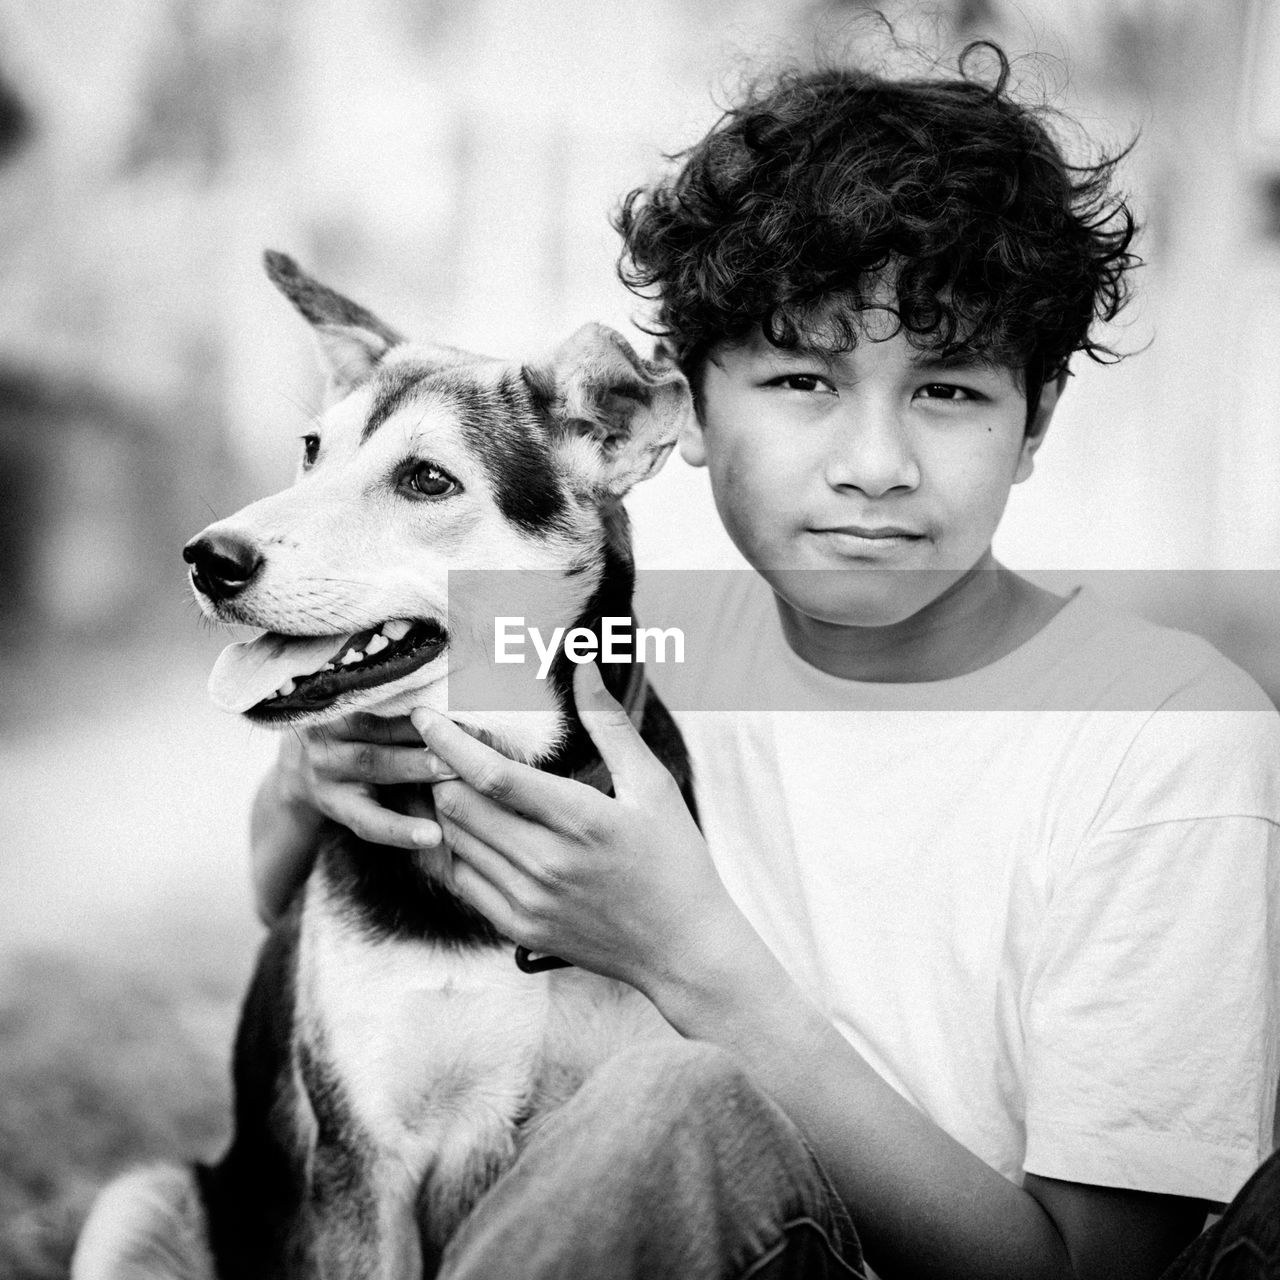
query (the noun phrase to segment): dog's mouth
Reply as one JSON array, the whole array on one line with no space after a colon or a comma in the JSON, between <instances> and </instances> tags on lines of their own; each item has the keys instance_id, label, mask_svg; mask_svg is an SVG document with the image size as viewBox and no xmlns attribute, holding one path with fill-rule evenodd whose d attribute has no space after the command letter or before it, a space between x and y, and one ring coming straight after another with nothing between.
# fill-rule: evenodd
<instances>
[{"instance_id":1,"label":"dog's mouth","mask_svg":"<svg viewBox=\"0 0 1280 1280\"><path fill-rule=\"evenodd\" d=\"M210 694L217 705L263 724L325 709L343 695L396 681L436 659L445 649L448 637L444 628L434 620L393 619L355 634L320 636L295 636L266 632L249 642L229 646L218 659L210 679Z\"/></svg>"}]
</instances>

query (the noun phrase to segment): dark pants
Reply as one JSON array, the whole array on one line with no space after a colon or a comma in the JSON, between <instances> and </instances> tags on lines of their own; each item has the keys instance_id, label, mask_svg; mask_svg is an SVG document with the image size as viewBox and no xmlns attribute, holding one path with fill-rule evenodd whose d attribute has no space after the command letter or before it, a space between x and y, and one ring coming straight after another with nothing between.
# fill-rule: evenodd
<instances>
[{"instance_id":1,"label":"dark pants","mask_svg":"<svg viewBox=\"0 0 1280 1280\"><path fill-rule=\"evenodd\" d=\"M861 1248L847 1214L796 1127L724 1052L707 1045L674 1041L628 1050L601 1069L532 1137L511 1170L497 1182L463 1224L445 1252L439 1280L726 1280L864 1280ZM1181 1255L1161 1280L1280 1280L1280 1159L1280 1152L1261 1167L1220 1219Z\"/></svg>"},{"instance_id":2,"label":"dark pants","mask_svg":"<svg viewBox=\"0 0 1280 1280\"><path fill-rule=\"evenodd\" d=\"M605 1065L532 1137L511 1170L487 1193L448 1245L440 1272L441 1280L749 1280L863 1280L861 1249L847 1215L795 1126L722 1050L690 1042L674 1041L627 1051Z\"/></svg>"},{"instance_id":3,"label":"dark pants","mask_svg":"<svg viewBox=\"0 0 1280 1280\"><path fill-rule=\"evenodd\" d=\"M1186 1249L1163 1275L1162 1280L1276 1280L1280 1275L1280 1154L1279 1150L1263 1164L1227 1208L1222 1217Z\"/></svg>"}]
</instances>

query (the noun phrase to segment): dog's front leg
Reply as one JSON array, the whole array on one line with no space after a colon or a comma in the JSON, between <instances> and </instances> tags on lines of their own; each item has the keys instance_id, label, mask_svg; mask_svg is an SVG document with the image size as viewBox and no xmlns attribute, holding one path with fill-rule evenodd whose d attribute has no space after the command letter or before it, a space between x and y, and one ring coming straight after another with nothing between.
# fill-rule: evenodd
<instances>
[{"instance_id":1,"label":"dog's front leg","mask_svg":"<svg viewBox=\"0 0 1280 1280\"><path fill-rule=\"evenodd\" d=\"M341 929L322 891L313 883L305 906L298 983L299 1001L293 1025L293 1064L309 1116L303 1215L307 1274L328 1280L419 1280L422 1274L422 1252L413 1210L419 1180L408 1168L385 1129L373 1128L355 1103L363 1096L366 1110L378 1096L376 1067L383 1059L377 1036L364 1027L360 1016L368 991L358 980L342 999L335 998L325 978L326 960ZM340 1052L352 1035L352 1021L361 1024L355 1038L369 1057ZM363 944L346 938L359 955L369 954ZM352 965L340 963L335 967L349 977Z\"/></svg>"},{"instance_id":2,"label":"dog's front leg","mask_svg":"<svg viewBox=\"0 0 1280 1280\"><path fill-rule=\"evenodd\" d=\"M411 1207L381 1186L372 1154L358 1145L345 1141L319 1144L312 1161L311 1191L307 1214L312 1274L323 1280L420 1280L423 1271L421 1247L412 1219Z\"/></svg>"}]
</instances>

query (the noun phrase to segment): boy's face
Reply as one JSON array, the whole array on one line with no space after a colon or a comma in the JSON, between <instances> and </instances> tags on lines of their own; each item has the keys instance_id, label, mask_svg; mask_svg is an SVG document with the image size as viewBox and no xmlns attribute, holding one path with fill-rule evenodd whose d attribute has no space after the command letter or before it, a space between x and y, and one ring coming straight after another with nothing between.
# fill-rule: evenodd
<instances>
[{"instance_id":1,"label":"boy's face","mask_svg":"<svg viewBox=\"0 0 1280 1280\"><path fill-rule=\"evenodd\" d=\"M986 559L1012 485L1028 478L1059 388L1047 384L1029 432L1025 391L1012 370L975 364L944 364L892 332L888 316L870 311L860 342L853 351L832 355L775 348L758 331L748 342L714 348L703 367L700 389L701 420L685 429L680 448L687 462L708 467L719 515L738 548L793 608L817 621L854 626L888 626L914 616Z\"/></svg>"}]
</instances>

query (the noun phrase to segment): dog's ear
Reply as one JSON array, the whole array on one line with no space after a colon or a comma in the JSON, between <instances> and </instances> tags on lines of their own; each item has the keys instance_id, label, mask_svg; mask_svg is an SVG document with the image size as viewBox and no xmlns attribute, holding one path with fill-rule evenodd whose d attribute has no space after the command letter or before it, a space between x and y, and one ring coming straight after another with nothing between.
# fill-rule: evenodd
<instances>
[{"instance_id":1,"label":"dog's ear","mask_svg":"<svg viewBox=\"0 0 1280 1280\"><path fill-rule=\"evenodd\" d=\"M268 250L264 255L264 264L269 277L296 309L312 326L334 398L339 398L369 376L389 349L406 341L403 337L366 309L320 283L306 273L288 255Z\"/></svg>"},{"instance_id":2,"label":"dog's ear","mask_svg":"<svg viewBox=\"0 0 1280 1280\"><path fill-rule=\"evenodd\" d=\"M567 474L584 489L620 496L658 470L675 444L681 424L692 409L691 395L685 378L669 359L644 360L618 332L599 324L589 324L578 330L552 354L547 364L525 370L526 379L544 401L560 444Z\"/></svg>"}]
</instances>

